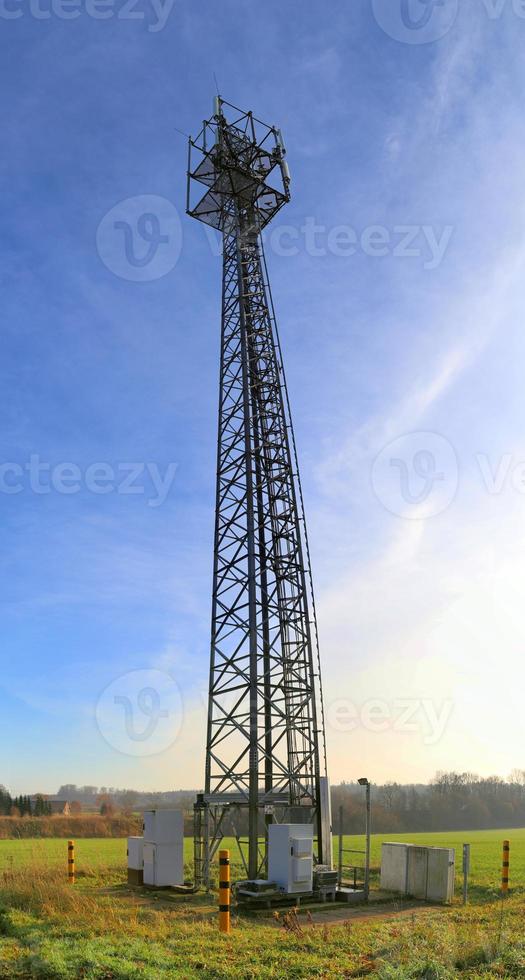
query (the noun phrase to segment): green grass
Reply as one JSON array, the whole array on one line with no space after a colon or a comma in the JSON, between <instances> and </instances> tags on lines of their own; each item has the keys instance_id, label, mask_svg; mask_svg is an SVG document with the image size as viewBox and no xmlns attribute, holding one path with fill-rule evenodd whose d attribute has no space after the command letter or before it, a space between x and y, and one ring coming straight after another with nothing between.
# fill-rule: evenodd
<instances>
[{"instance_id":1,"label":"green grass","mask_svg":"<svg viewBox=\"0 0 525 980\"><path fill-rule=\"evenodd\" d=\"M478 891L499 889L502 841L507 837L511 842L511 879L515 887L525 887L525 829L511 830L457 832L430 834L394 834L376 835L372 836L371 859L372 866L378 869L380 864L381 846L383 841L403 841L439 847L452 847L456 849L456 873L458 888L461 882L461 859L463 843L471 843L471 875L472 887ZM61 839L27 839L13 840L0 840L0 871L33 863L65 868L67 856L67 842ZM126 841L122 839L99 838L76 840L76 860L78 869L93 872L98 869L117 868L124 869L126 862ZM344 836L344 848L362 849L364 845L363 837ZM230 848L234 865L240 871L237 846L234 840L225 839L224 846ZM185 841L185 859L190 873L193 843L188 837ZM334 836L334 859L337 863L338 837Z\"/></svg>"},{"instance_id":2,"label":"green grass","mask_svg":"<svg viewBox=\"0 0 525 980\"><path fill-rule=\"evenodd\" d=\"M54 867L66 866L67 858L67 841L63 839L40 839L0 840L0 872L10 868L22 867L32 863L45 864ZM126 862L126 839L79 839L75 843L76 862L79 868L86 867L90 869L125 866Z\"/></svg>"},{"instance_id":3,"label":"green grass","mask_svg":"<svg viewBox=\"0 0 525 980\"><path fill-rule=\"evenodd\" d=\"M465 909L457 902L449 909L426 909L407 918L353 921L350 925L313 926L304 917L261 921L236 919L231 937L223 937L217 932L215 898L175 896L170 901L125 887L125 840L78 840L75 847L79 878L74 888L66 884L66 842L62 840L0 840L0 977L6 980L28 978L114 980L182 978L276 980L287 978L343 978L373 976L385 980L447 980L455 978L525 977L525 830L449 834L389 835L373 838L372 863L378 867L381 840L402 840L457 848L457 864L461 863L462 841L472 843L472 903ZM503 837L511 839L511 879L514 890L504 903L497 895ZM345 838L345 847L361 847L363 838ZM186 858L190 862L192 841L186 840ZM384 906L394 914L396 904Z\"/></svg>"}]
</instances>

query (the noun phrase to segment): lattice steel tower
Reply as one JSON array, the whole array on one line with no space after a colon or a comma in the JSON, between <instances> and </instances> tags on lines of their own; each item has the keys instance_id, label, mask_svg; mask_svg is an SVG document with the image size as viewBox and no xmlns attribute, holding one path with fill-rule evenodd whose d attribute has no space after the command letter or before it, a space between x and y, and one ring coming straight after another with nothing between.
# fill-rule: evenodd
<instances>
[{"instance_id":1,"label":"lattice steel tower","mask_svg":"<svg viewBox=\"0 0 525 980\"><path fill-rule=\"evenodd\" d=\"M213 578L211 656L205 778L205 789L196 806L195 879L209 881L209 867L224 832L235 832L240 844L247 830L247 858L241 848L248 878L260 877L265 861L265 823L274 818L315 823L318 862L331 865L331 841L324 726L317 632L306 529L288 397L263 248L261 232L290 197L290 178L280 131L216 97L212 119L205 121L200 135L189 142L187 213L223 233L223 275L216 511ZM200 187L197 203L192 198Z\"/></svg>"}]
</instances>

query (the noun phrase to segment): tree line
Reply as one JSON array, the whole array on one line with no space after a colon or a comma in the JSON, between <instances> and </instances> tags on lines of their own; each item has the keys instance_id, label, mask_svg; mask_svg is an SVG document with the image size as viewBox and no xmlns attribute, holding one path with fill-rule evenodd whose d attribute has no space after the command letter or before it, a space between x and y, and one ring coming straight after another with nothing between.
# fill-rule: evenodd
<instances>
[{"instance_id":1,"label":"tree line","mask_svg":"<svg viewBox=\"0 0 525 980\"><path fill-rule=\"evenodd\" d=\"M33 799L27 795L20 795L13 798L4 786L0 784L0 815L35 816L47 816L52 814L52 807L42 794L37 794Z\"/></svg>"},{"instance_id":2,"label":"tree line","mask_svg":"<svg viewBox=\"0 0 525 980\"><path fill-rule=\"evenodd\" d=\"M124 788L89 785L63 784L58 788L57 797L71 802L76 800L83 806L92 807L100 805L101 800L111 800L114 807L118 809L139 809L154 808L160 806L170 806L184 809L193 807L197 790L170 790L163 792L153 792L143 791L131 788Z\"/></svg>"},{"instance_id":3,"label":"tree line","mask_svg":"<svg viewBox=\"0 0 525 980\"><path fill-rule=\"evenodd\" d=\"M474 773L438 772L429 784L404 784L393 782L372 785L372 818L373 830L379 833L412 832L525 827L525 770L514 770L506 780L496 776L481 778ZM59 795L68 799L77 798L104 804L110 810L135 811L157 806L182 808L185 812L187 833L191 833L192 811L196 793L192 790L175 790L153 794L131 789L80 787L71 785L60 787ZM339 832L340 808L342 807L343 833L362 833L364 828L365 798L364 789L356 783L344 782L331 788L333 833ZM245 832L245 814L235 815L236 826L239 832Z\"/></svg>"},{"instance_id":4,"label":"tree line","mask_svg":"<svg viewBox=\"0 0 525 980\"><path fill-rule=\"evenodd\" d=\"M496 776L481 778L472 773L438 772L430 784L404 784L393 782L372 785L372 831L383 833L489 829L525 827L525 770L514 770L506 780ZM84 806L96 808L103 816L111 817L118 813L129 815L150 807L175 807L183 809L186 815L187 832L191 832L192 813L196 792L192 790L174 790L156 793L143 792L139 790L65 784L58 790L58 796L70 803L71 813L78 815ZM340 831L340 816L342 811L342 829L344 833L361 833L364 828L364 789L356 783L344 782L331 788L333 833ZM0 814L44 815L52 810L43 796L35 797L33 806L28 796L12 798L6 788L0 785ZM238 819L238 830L244 830L243 815Z\"/></svg>"},{"instance_id":5,"label":"tree line","mask_svg":"<svg viewBox=\"0 0 525 980\"><path fill-rule=\"evenodd\" d=\"M525 770L514 770L509 778L505 780L497 776L482 778L472 773L438 772L430 784L403 784L392 782L372 786L372 830L379 833L467 830L525 827ZM332 788L332 818L334 833L339 832L341 808L343 833L361 833L364 825L364 789L357 784L343 783Z\"/></svg>"}]
</instances>

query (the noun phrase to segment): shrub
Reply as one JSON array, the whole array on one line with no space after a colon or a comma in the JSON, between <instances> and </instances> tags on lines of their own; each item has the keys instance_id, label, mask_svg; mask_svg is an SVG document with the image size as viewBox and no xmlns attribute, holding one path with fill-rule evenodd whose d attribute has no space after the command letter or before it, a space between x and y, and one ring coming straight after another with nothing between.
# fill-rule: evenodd
<instances>
[{"instance_id":1,"label":"shrub","mask_svg":"<svg viewBox=\"0 0 525 980\"><path fill-rule=\"evenodd\" d=\"M77 815L70 816L54 815L40 818L12 816L0 816L0 839L25 838L61 838L76 837L95 838L100 837L113 838L121 838L141 834L142 822L141 817L133 816L123 816Z\"/></svg>"}]
</instances>

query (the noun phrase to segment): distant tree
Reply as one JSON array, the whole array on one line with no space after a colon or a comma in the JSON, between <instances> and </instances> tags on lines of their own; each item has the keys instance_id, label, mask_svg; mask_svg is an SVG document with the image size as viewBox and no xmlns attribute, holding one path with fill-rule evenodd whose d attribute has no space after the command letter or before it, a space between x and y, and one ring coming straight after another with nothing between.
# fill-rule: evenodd
<instances>
[{"instance_id":1,"label":"distant tree","mask_svg":"<svg viewBox=\"0 0 525 980\"><path fill-rule=\"evenodd\" d=\"M34 811L34 816L39 817L46 815L46 802L42 794L37 794L35 798Z\"/></svg>"},{"instance_id":2,"label":"distant tree","mask_svg":"<svg viewBox=\"0 0 525 980\"><path fill-rule=\"evenodd\" d=\"M484 828L490 826L491 818L490 812L486 803L479 798L475 798L467 803L462 813L461 823L467 829L472 828Z\"/></svg>"},{"instance_id":3,"label":"distant tree","mask_svg":"<svg viewBox=\"0 0 525 980\"><path fill-rule=\"evenodd\" d=\"M70 803L70 813L73 815L79 815L82 811L82 803L78 800L72 800Z\"/></svg>"},{"instance_id":4,"label":"distant tree","mask_svg":"<svg viewBox=\"0 0 525 980\"><path fill-rule=\"evenodd\" d=\"M88 800L94 801L97 796L99 791L97 786L86 785L81 788L82 792L82 796Z\"/></svg>"},{"instance_id":5,"label":"distant tree","mask_svg":"<svg viewBox=\"0 0 525 980\"><path fill-rule=\"evenodd\" d=\"M106 816L113 816L115 810L114 803L111 797L106 793L101 793L98 797L99 810L101 815Z\"/></svg>"},{"instance_id":6,"label":"distant tree","mask_svg":"<svg viewBox=\"0 0 525 980\"><path fill-rule=\"evenodd\" d=\"M68 800L74 799L78 797L78 792L76 784L64 784L60 786L57 794L58 798L62 798Z\"/></svg>"},{"instance_id":7,"label":"distant tree","mask_svg":"<svg viewBox=\"0 0 525 980\"><path fill-rule=\"evenodd\" d=\"M29 797L26 795L18 795L13 802L20 816L31 815L31 803Z\"/></svg>"},{"instance_id":8,"label":"distant tree","mask_svg":"<svg viewBox=\"0 0 525 980\"><path fill-rule=\"evenodd\" d=\"M8 815L10 813L13 801L9 793L4 785L0 784L0 814L4 815Z\"/></svg>"},{"instance_id":9,"label":"distant tree","mask_svg":"<svg viewBox=\"0 0 525 980\"><path fill-rule=\"evenodd\" d=\"M497 797L501 797L501 793L504 786L504 781L499 776L494 775L483 780L483 785L487 796Z\"/></svg>"},{"instance_id":10,"label":"distant tree","mask_svg":"<svg viewBox=\"0 0 525 980\"><path fill-rule=\"evenodd\" d=\"M77 786L77 784L62 784L59 788L57 794L57 798L68 800L79 800L83 805L95 803L99 791L97 786L86 785L84 786Z\"/></svg>"},{"instance_id":11,"label":"distant tree","mask_svg":"<svg viewBox=\"0 0 525 980\"><path fill-rule=\"evenodd\" d=\"M393 808L396 795L397 784L393 782L388 782L381 788L380 795L380 799L384 807L389 810Z\"/></svg>"},{"instance_id":12,"label":"distant tree","mask_svg":"<svg viewBox=\"0 0 525 980\"><path fill-rule=\"evenodd\" d=\"M131 814L137 802L139 795L135 790L126 790L119 795L118 800L119 805L125 813Z\"/></svg>"}]
</instances>

